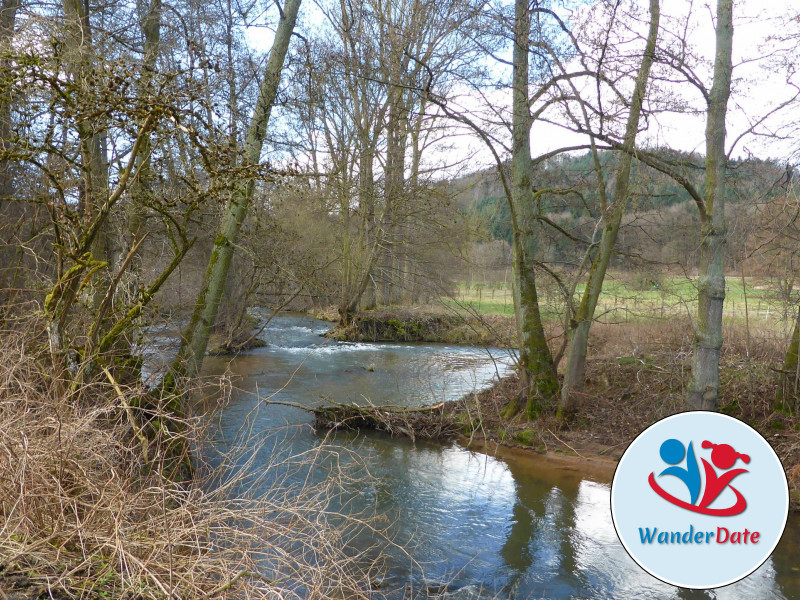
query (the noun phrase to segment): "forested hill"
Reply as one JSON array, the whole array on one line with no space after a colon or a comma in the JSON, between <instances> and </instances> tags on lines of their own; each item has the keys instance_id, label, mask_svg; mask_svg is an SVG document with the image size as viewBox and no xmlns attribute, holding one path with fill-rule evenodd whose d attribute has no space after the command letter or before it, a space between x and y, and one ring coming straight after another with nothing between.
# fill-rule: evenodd
<instances>
[{"instance_id":1,"label":"forested hill","mask_svg":"<svg viewBox=\"0 0 800 600\"><path fill-rule=\"evenodd\" d=\"M534 188L541 192L537 199L543 214L556 219L564 228L578 230L588 221L595 221L602 205L592 155L587 152L579 155L563 155L538 163L535 167ZM509 208L500 178L495 168L489 168L449 181L449 189L461 211L484 228L483 234L489 239L511 241L511 228ZM728 168L729 178L726 197L733 211L738 204L743 207L752 206L780 196L784 193L792 172L785 166L769 160L749 159L731 161ZM693 199L684 187L672 178L634 160L631 189L631 197L626 211L631 214L660 212L670 207L693 204ZM696 190L702 194L704 165L702 155L668 150L659 150L654 153L692 183ZM599 159L602 166L608 200L613 202L613 182L610 178L616 158L613 152L600 152Z\"/></svg>"}]
</instances>

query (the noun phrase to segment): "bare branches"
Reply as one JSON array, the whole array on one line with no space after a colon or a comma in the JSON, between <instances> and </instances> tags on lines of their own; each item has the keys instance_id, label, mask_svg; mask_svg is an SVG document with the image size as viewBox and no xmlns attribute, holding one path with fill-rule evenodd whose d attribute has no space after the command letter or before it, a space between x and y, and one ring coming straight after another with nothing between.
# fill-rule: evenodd
<instances>
[{"instance_id":1,"label":"bare branches","mask_svg":"<svg viewBox=\"0 0 800 600\"><path fill-rule=\"evenodd\" d=\"M142 383L124 383L111 367L102 367L102 380L87 382L65 396L70 384L59 380L27 351L35 345L30 338L16 333L0 339L0 501L0 562L4 575L25 574L33 587L53 596L85 594L88 589L99 596L118 597L134 594L142 599L227 597L233 594L262 599L291 596L368 598L372 577L380 573L344 550L359 532L383 533L368 511L345 513L335 508L335 499L362 478L335 460L348 450L322 444L303 457L278 457L260 466L254 481L252 459L264 442L253 436L223 455L208 442L205 427L198 419L183 419L182 434L218 467L204 467L193 484L171 482L163 465L169 462L165 450L175 441L162 433L153 435L151 424L165 418L176 418L167 405L141 402L148 394ZM286 478L287 466L310 469L320 463L331 476L326 482L311 485Z\"/></svg>"}]
</instances>

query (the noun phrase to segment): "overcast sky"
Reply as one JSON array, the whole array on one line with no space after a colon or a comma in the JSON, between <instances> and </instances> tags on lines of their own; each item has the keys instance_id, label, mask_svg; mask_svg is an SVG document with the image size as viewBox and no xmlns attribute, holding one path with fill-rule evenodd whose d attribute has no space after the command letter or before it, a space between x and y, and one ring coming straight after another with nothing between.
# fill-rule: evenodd
<instances>
[{"instance_id":1,"label":"overcast sky","mask_svg":"<svg viewBox=\"0 0 800 600\"><path fill-rule=\"evenodd\" d=\"M775 53L790 46L790 42L780 39L794 33L796 45L800 36L800 0L734 0L734 88L729 104L727 146L735 157L755 156L797 163L800 159L800 103L783 109L768 118L757 127L758 135L747 134L739 140L740 135L774 109L795 96L800 85L800 75L794 73L787 83L787 69L779 64L788 60L800 60L800 52ZM661 40L669 39L676 19L691 10L695 17L689 29L689 41L698 55L708 61L708 69L698 69L707 88L711 85L711 66L714 54L714 27L715 3L701 0L662 0ZM652 117L647 130L639 136L639 145L666 146L682 150L704 152L705 115L681 115L670 113ZM478 140L462 134L443 144L432 162L451 163L467 157L474 168L491 165L491 156ZM547 123L536 123L532 132L532 148L535 156L559 147L587 143L584 138ZM705 103L699 92L688 83L673 87L673 92L695 108L701 111ZM312 2L306 2L299 25L306 29L315 27L323 17ZM271 34L263 28L253 28L247 35L256 48L267 49L271 42ZM509 107L511 94L506 90L498 90L488 95L495 107ZM461 105L470 110L477 110L482 100L462 95L452 106ZM642 4L646 15L646 0L639 0ZM774 132L787 139L775 139ZM648 24L642 22L642 34Z\"/></svg>"}]
</instances>

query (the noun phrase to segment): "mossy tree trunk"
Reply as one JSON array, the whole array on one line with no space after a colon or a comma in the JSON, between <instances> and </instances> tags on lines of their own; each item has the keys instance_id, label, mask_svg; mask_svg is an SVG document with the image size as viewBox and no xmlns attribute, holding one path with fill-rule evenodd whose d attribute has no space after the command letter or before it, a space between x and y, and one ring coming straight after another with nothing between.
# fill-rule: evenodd
<instances>
[{"instance_id":1,"label":"mossy tree trunk","mask_svg":"<svg viewBox=\"0 0 800 600\"><path fill-rule=\"evenodd\" d=\"M83 273L87 271L86 282L98 272L107 269L110 241L107 231L107 216L109 197L106 132L101 111L97 117L77 120L76 125L81 157L81 181L79 185L80 198L78 212L85 229L84 240L91 240L89 245L78 242L79 247L69 248L67 254L71 255L74 263L60 277L44 305L49 319L48 331L52 354L56 364L61 364L68 345L65 329L70 306L77 299ZM75 84L72 94L77 96L88 93L87 82L93 79L93 71L97 62L92 40L92 32L87 5L81 0L62 0L62 6L65 18L66 48L64 57L70 78ZM99 283L102 279L98 277L93 280L93 298L95 310L98 314L105 294L104 286Z\"/></svg>"},{"instance_id":2,"label":"mossy tree trunk","mask_svg":"<svg viewBox=\"0 0 800 600\"><path fill-rule=\"evenodd\" d=\"M99 117L93 120L85 119L77 121L77 130L80 143L83 177L81 189L82 199L80 207L85 222L91 222L96 212L108 198L108 170L105 152L107 145L105 128ZM72 78L78 85L78 89L73 93L82 94L80 85L92 78L92 71L97 60L92 43L92 30L86 3L80 0L63 0L63 9L65 15L68 45L67 60ZM102 226L96 237L92 252L96 260L107 260L108 239Z\"/></svg>"},{"instance_id":3,"label":"mossy tree trunk","mask_svg":"<svg viewBox=\"0 0 800 600\"><path fill-rule=\"evenodd\" d=\"M0 216L6 223L16 211L11 207L14 196L14 184L11 166L12 162L4 158L11 150L13 87L10 80L0 83L0 156ZM17 13L19 6L19 0L3 0L0 4L0 77L9 78L12 66L8 57L11 53ZM8 306L12 304L11 300L15 294L13 290L16 281L22 272L21 265L24 249L23 244L19 244L12 257L5 252L0 253L0 316L4 311L3 305Z\"/></svg>"},{"instance_id":4,"label":"mossy tree trunk","mask_svg":"<svg viewBox=\"0 0 800 600\"><path fill-rule=\"evenodd\" d=\"M11 66L8 59L3 56L11 50L11 41L13 36L16 20L16 16L19 6L19 0L2 0L0 7L0 73L8 73ZM9 143L11 131L11 89L0 94L0 155L4 155ZM10 166L10 161L0 157L0 201L4 202L12 199L12 184Z\"/></svg>"},{"instance_id":5,"label":"mossy tree trunk","mask_svg":"<svg viewBox=\"0 0 800 600\"><path fill-rule=\"evenodd\" d=\"M374 308L377 300L374 290L373 275L378 262L385 229L382 216L376 216L374 169L376 134L371 123L358 121L359 125L358 190L358 230L355 240L351 240L347 234L349 206L342 208L344 217L343 228L346 232L343 238L343 295L338 307L341 325L349 326L362 301L366 299L366 308ZM353 90L354 104L360 109L362 98L359 90ZM349 203L349 198L344 197L341 204ZM355 114L360 117L360 110Z\"/></svg>"},{"instance_id":6,"label":"mossy tree trunk","mask_svg":"<svg viewBox=\"0 0 800 600\"><path fill-rule=\"evenodd\" d=\"M192 377L200 370L224 290L236 243L255 189L255 175L237 181L233 189L214 242L202 288L189 325L184 334L181 347L169 373L161 388L172 388L175 376L181 375ZM280 81L280 77L299 9L301 0L287 0L284 5L250 124L246 133L243 160L244 166L254 168L259 164L268 124Z\"/></svg>"},{"instance_id":7,"label":"mossy tree trunk","mask_svg":"<svg viewBox=\"0 0 800 600\"><path fill-rule=\"evenodd\" d=\"M778 387L776 395L776 409L796 413L800 407L800 310L798 310L794 323L793 330L782 371L779 375Z\"/></svg>"},{"instance_id":8,"label":"mossy tree trunk","mask_svg":"<svg viewBox=\"0 0 800 600\"><path fill-rule=\"evenodd\" d=\"M704 209L701 213L701 237L698 289L698 312L694 335L692 375L687 397L688 408L695 410L717 410L719 390L719 361L722 342L722 318L725 293L724 258L727 231L725 221L725 174L727 162L725 147L727 105L731 87L733 26L732 19L732 0L717 0L716 45L713 82L708 99L705 178Z\"/></svg>"},{"instance_id":9,"label":"mossy tree trunk","mask_svg":"<svg viewBox=\"0 0 800 600\"><path fill-rule=\"evenodd\" d=\"M142 141L142 147L137 162L138 177L132 186L129 210L129 225L130 247L134 247L142 236L146 222L147 214L147 203L151 193L152 176L150 167L152 150L150 133L147 132ZM141 100L145 102L154 94L152 82L156 68L161 45L160 41L162 6L162 0L150 0L147 12L141 22L141 30L144 37L144 56L140 72L137 92ZM136 280L140 278L139 262L134 261L131 268Z\"/></svg>"},{"instance_id":10,"label":"mossy tree trunk","mask_svg":"<svg viewBox=\"0 0 800 600\"><path fill-rule=\"evenodd\" d=\"M341 325L348 327L359 308L375 308L378 294L373 275L378 264L386 230L383 216L376 205L377 190L374 168L388 107L387 101L377 106L374 102L375 86L359 57L365 39L364 24L353 14L354 6L340 3L340 17L342 24L348 24L339 30L340 40L344 48L346 88L346 100L352 110L352 121L355 131L356 153L352 160L357 161L357 208L351 208L349 181L339 180L342 236L342 292L337 306ZM325 131L329 148L348 147L349 141L340 139L341 129L325 126ZM343 156L338 167L342 179L348 171L348 157Z\"/></svg>"},{"instance_id":11,"label":"mossy tree trunk","mask_svg":"<svg viewBox=\"0 0 800 600\"><path fill-rule=\"evenodd\" d=\"M404 191L405 177L405 158L408 130L407 118L405 114L403 92L398 85L390 89L390 95L388 115L386 151L384 209L384 226L385 234L381 249L380 268L380 294L378 300L379 305L390 306L396 302L397 260L398 245L394 235L395 212L401 204Z\"/></svg>"},{"instance_id":12,"label":"mossy tree trunk","mask_svg":"<svg viewBox=\"0 0 800 600\"><path fill-rule=\"evenodd\" d=\"M535 277L535 249L534 226L536 222L536 212L533 200L532 163L530 147L530 134L532 123L529 107L529 62L531 11L527 0L515 0L513 64L512 169L512 191L510 205L512 225L514 307L519 340L521 393L520 397L526 402L526 417L535 418L542 408L553 401L558 396L558 380L542 323ZM511 417L520 409L519 405L512 402L504 414Z\"/></svg>"},{"instance_id":13,"label":"mossy tree trunk","mask_svg":"<svg viewBox=\"0 0 800 600\"><path fill-rule=\"evenodd\" d=\"M616 172L613 201L602 214L602 232L600 241L591 265L587 283L579 305L568 330L569 346L559 408L559 415L566 416L575 411L578 395L583 390L589 333L606 274L613 252L620 226L628 201L629 181L637 131L651 68L654 60L660 17L659 0L650 0L650 26L634 89L623 140L623 146ZM600 184L605 185L601 177Z\"/></svg>"}]
</instances>

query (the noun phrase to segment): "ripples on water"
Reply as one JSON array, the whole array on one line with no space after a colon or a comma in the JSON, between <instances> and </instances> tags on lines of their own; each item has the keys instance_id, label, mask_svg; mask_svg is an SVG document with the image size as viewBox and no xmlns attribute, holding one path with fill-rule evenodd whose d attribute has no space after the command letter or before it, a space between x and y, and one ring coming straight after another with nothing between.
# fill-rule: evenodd
<instances>
[{"instance_id":1,"label":"ripples on water","mask_svg":"<svg viewBox=\"0 0 800 600\"><path fill-rule=\"evenodd\" d=\"M425 582L450 582L451 589L482 590L481 597L528 598L780 599L798 597L795 555L798 528L794 519L775 555L751 576L736 584L708 592L690 592L661 583L636 566L619 543L610 518L608 482L586 479L535 457L491 457L450 446L392 438L381 434L336 433L333 441L357 452L373 477L370 487L361 487L343 502L352 510L370 509L392 521L393 540L405 546L425 569ZM263 433L266 442L254 464L265 464L277 455L286 456L312 449L321 442L309 427L282 428L311 421L308 413L285 406L264 406L260 399L283 388L273 399L313 406L324 396L333 400L416 405L457 398L508 372L513 360L506 352L427 344L341 344L319 338L329 324L302 317L281 317L274 320L265 336L268 346L231 359L207 358L207 372L232 374L240 391L220 415L217 435L222 448L233 444L243 425L250 431ZM391 587L409 594L424 582L405 556L383 543L384 550L392 557L386 578ZM382 542L364 534L353 542L365 548Z\"/></svg>"}]
</instances>

